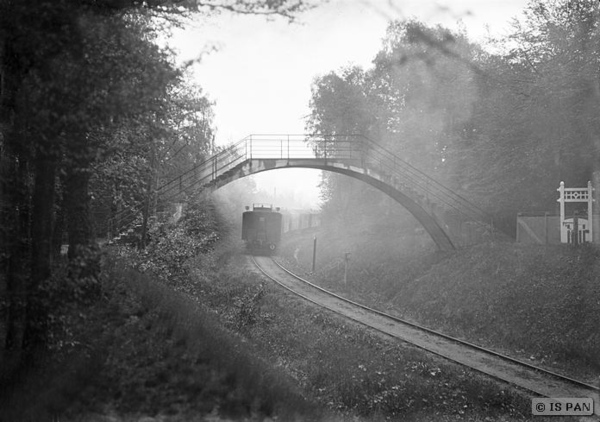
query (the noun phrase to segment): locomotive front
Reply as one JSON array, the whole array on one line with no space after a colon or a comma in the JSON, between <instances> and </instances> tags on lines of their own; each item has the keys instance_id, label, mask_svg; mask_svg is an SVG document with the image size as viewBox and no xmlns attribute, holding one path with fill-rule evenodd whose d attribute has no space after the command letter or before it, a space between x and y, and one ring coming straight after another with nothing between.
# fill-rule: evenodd
<instances>
[{"instance_id":1,"label":"locomotive front","mask_svg":"<svg viewBox=\"0 0 600 422\"><path fill-rule=\"evenodd\" d=\"M273 209L272 205L254 204L251 212L248 206L243 214L242 225L242 238L246 243L246 247L249 252L258 254L265 253L269 254L274 253L281 239L282 229L282 216L278 208Z\"/></svg>"}]
</instances>

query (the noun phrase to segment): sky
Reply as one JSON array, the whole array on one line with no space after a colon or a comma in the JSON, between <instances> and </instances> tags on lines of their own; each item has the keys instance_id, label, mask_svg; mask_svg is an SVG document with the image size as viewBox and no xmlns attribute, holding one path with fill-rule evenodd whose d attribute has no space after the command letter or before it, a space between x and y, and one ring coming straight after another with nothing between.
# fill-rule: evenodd
<instances>
[{"instance_id":1,"label":"sky","mask_svg":"<svg viewBox=\"0 0 600 422\"><path fill-rule=\"evenodd\" d=\"M178 51L182 60L201 58L193 67L194 78L214 104L217 146L236 142L251 134L297 134L305 132L305 116L309 114L309 105L312 81L317 77L351 64L368 68L380 48L389 21L414 17L429 25L442 24L450 29L462 25L473 40L482 40L487 33L498 35L507 33L511 19L521 14L528 0L331 0L297 17L298 23L289 23L284 19L268 20L264 17L223 14L211 17L201 17L197 23L176 34L172 44ZM253 177L259 188L271 191L293 190L298 198L313 207L318 206L320 171L305 169L274 170Z\"/></svg>"}]
</instances>

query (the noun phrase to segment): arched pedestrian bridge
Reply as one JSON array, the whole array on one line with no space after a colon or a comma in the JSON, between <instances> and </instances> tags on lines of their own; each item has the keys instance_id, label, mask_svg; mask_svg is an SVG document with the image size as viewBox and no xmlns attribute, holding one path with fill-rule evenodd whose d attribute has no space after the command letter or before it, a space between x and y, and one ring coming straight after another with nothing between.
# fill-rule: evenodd
<instances>
[{"instance_id":1,"label":"arched pedestrian bridge","mask_svg":"<svg viewBox=\"0 0 600 422\"><path fill-rule=\"evenodd\" d=\"M462 197L404 161L391 152L365 137L358 135L318 136L308 135L250 135L239 142L221 150L198 165L159 187L156 193L160 199L167 202L174 201L184 193L192 195L204 190L213 190L242 177L261 172L285 168L310 168L339 173L362 180L393 198L409 211L423 226L441 250L451 250L458 246L479 243L494 233L490 219L484 212Z\"/></svg>"}]
</instances>

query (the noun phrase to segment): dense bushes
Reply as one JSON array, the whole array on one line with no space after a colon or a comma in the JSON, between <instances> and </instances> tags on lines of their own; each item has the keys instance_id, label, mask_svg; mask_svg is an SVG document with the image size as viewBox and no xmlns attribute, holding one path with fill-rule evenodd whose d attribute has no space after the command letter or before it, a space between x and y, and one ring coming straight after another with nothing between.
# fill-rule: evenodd
<instances>
[{"instance_id":1,"label":"dense bushes","mask_svg":"<svg viewBox=\"0 0 600 422\"><path fill-rule=\"evenodd\" d=\"M188 277L190 273L190 264L195 260L210 257L214 244L220 238L213 203L198 200L187 202L181 219L175 223L153 220L149 229L149 242L144 250L135 250L128 247L119 247L120 255L129 259L137 270L149 274L163 282L179 289L190 289Z\"/></svg>"}]
</instances>

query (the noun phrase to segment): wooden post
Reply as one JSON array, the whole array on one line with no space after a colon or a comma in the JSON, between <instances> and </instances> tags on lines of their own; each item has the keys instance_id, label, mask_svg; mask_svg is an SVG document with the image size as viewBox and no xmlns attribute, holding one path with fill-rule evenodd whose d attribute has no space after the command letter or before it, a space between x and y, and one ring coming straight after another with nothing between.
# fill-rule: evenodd
<instances>
[{"instance_id":1,"label":"wooden post","mask_svg":"<svg viewBox=\"0 0 600 422\"><path fill-rule=\"evenodd\" d=\"M561 238L561 243L567 243L569 240L566 230L563 230L565 218L565 202L573 202L578 203L587 202L588 231L590 234L590 241L593 242L594 234L593 200L594 202L592 182L589 180L586 188L564 188L564 182L560 182L560 187L557 189L560 194L558 201L560 205L560 216ZM579 242L578 234L576 234L576 242Z\"/></svg>"},{"instance_id":2,"label":"wooden post","mask_svg":"<svg viewBox=\"0 0 600 422\"><path fill-rule=\"evenodd\" d=\"M573 244L576 248L579 244L579 229L578 216L576 212L573 219L573 229L571 239Z\"/></svg>"},{"instance_id":3,"label":"wooden post","mask_svg":"<svg viewBox=\"0 0 600 422\"><path fill-rule=\"evenodd\" d=\"M590 228L594 231L590 231L590 241L596 244L600 244L600 230L593 229L595 227L600 227L600 213L597 206L594 204L592 204L592 218L593 222ZM600 186L600 171L594 171L592 178L592 202L598 203L598 196L600 189L595 188Z\"/></svg>"},{"instance_id":4,"label":"wooden post","mask_svg":"<svg viewBox=\"0 0 600 422\"><path fill-rule=\"evenodd\" d=\"M347 272L349 259L350 253L345 253L344 256L344 277L343 281L345 286L347 285Z\"/></svg>"},{"instance_id":5,"label":"wooden post","mask_svg":"<svg viewBox=\"0 0 600 422\"><path fill-rule=\"evenodd\" d=\"M315 234L314 238L313 247L313 255L312 266L312 270L313 274L315 272L316 264L316 259L317 241L317 237Z\"/></svg>"},{"instance_id":6,"label":"wooden post","mask_svg":"<svg viewBox=\"0 0 600 422\"><path fill-rule=\"evenodd\" d=\"M566 237L566 232L562 229L564 226L565 213L564 194L564 183L562 180L558 189L560 195L558 201L560 205L560 214L561 242L563 243L567 243L568 241Z\"/></svg>"},{"instance_id":7,"label":"wooden post","mask_svg":"<svg viewBox=\"0 0 600 422\"><path fill-rule=\"evenodd\" d=\"M588 180L587 190L588 188L588 222L589 236L590 242L593 242L593 226L594 228L593 219L593 191L592 182Z\"/></svg>"},{"instance_id":8,"label":"wooden post","mask_svg":"<svg viewBox=\"0 0 600 422\"><path fill-rule=\"evenodd\" d=\"M548 212L545 212L544 217L545 217L544 222L544 229L545 235L544 240L544 244L548 244Z\"/></svg>"}]
</instances>

